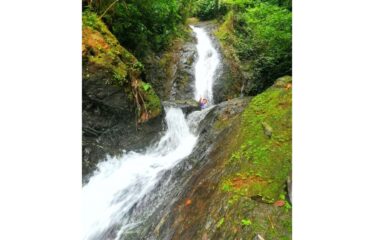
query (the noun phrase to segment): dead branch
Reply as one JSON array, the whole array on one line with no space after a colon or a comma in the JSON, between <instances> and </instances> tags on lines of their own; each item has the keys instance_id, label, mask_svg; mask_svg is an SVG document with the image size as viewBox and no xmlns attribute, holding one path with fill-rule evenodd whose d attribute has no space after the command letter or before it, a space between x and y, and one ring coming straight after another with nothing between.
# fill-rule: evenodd
<instances>
[{"instance_id":1,"label":"dead branch","mask_svg":"<svg viewBox=\"0 0 374 240\"><path fill-rule=\"evenodd\" d=\"M108 6L108 7L99 18L100 19L105 15L108 10L114 6L114 4L118 2L120 0L115 0L115 1Z\"/></svg>"}]
</instances>

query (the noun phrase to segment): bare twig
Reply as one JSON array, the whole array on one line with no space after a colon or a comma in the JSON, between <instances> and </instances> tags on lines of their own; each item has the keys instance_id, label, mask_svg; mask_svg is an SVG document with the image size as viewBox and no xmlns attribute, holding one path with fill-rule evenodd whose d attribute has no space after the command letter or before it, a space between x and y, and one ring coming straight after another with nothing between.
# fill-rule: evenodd
<instances>
[{"instance_id":1,"label":"bare twig","mask_svg":"<svg viewBox=\"0 0 374 240\"><path fill-rule=\"evenodd\" d=\"M114 4L118 2L120 0L115 0L115 1L108 6L108 7L99 18L100 19L105 15L108 10L114 6Z\"/></svg>"},{"instance_id":2,"label":"bare twig","mask_svg":"<svg viewBox=\"0 0 374 240\"><path fill-rule=\"evenodd\" d=\"M270 216L269 214L268 217L268 218L271 224L272 229L274 229L274 225Z\"/></svg>"}]
</instances>

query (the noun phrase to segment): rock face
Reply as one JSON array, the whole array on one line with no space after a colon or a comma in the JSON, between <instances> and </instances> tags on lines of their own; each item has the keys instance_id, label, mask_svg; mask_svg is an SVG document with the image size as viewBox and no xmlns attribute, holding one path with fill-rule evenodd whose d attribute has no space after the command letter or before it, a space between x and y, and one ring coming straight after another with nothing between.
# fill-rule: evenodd
<instances>
[{"instance_id":1,"label":"rock face","mask_svg":"<svg viewBox=\"0 0 374 240\"><path fill-rule=\"evenodd\" d=\"M198 102L193 99L185 99L187 100L182 100L166 101L162 102L163 106L168 107L176 107L181 108L184 113L187 114L188 114L194 111L200 110L200 108Z\"/></svg>"},{"instance_id":2,"label":"rock face","mask_svg":"<svg viewBox=\"0 0 374 240\"><path fill-rule=\"evenodd\" d=\"M170 100L189 99L194 97L194 64L198 56L196 46L196 39L193 32L190 30L190 36L183 39L178 39L173 43L171 48L164 53L161 57L149 56L145 61L147 81L153 83L154 86L157 86L156 91L162 100ZM234 61L232 61L222 55L225 49L217 39L215 33L219 27L215 22L208 21L193 24L199 27L203 27L208 32L215 47L218 51L221 60L217 70L213 87L214 97L214 102L218 103L232 99L240 96L241 89L243 86L243 81L241 75L237 71L238 66L233 66Z\"/></svg>"},{"instance_id":3,"label":"rock face","mask_svg":"<svg viewBox=\"0 0 374 240\"><path fill-rule=\"evenodd\" d=\"M190 35L183 38L176 39L171 45L171 47L164 52L160 57L152 55L150 55L144 60L146 76L147 81L152 83L155 87L156 93L160 96L162 100L173 100L193 98L193 94L194 88L193 84L194 80L194 63L197 56L197 51L195 43L196 39L192 36L192 32L189 28Z\"/></svg>"},{"instance_id":4,"label":"rock face","mask_svg":"<svg viewBox=\"0 0 374 240\"><path fill-rule=\"evenodd\" d=\"M201 185L197 179L207 177L206 173L211 171L218 173L214 167L216 163L210 159L211 154L228 154L215 146L218 140L222 144L224 140L232 134L232 130L237 123L238 118L250 100L248 97L241 99L236 99L218 104L211 109L205 109L207 114L200 124L196 134L199 134L199 140L192 154L171 169L164 173L158 186L132 209L132 220L135 221L143 216L145 208L147 209L155 207L157 210L143 222L126 234L123 238L132 240L139 239L201 239L202 236L197 237L194 232L188 233L181 233L181 228L189 223L193 223L192 219L183 218L178 212L181 207L185 208L192 212L196 210L196 204L200 204L200 200L196 198L190 199L186 196L196 187ZM209 198L210 191L208 191L205 196ZM201 212L200 214L207 215L209 212ZM218 175L216 181L220 180ZM216 238L207 238L210 239L218 239ZM197 223L195 227L199 227Z\"/></svg>"},{"instance_id":5,"label":"rock face","mask_svg":"<svg viewBox=\"0 0 374 240\"><path fill-rule=\"evenodd\" d=\"M83 64L82 99L82 129L83 133L82 152L83 157L82 168L82 173L84 177L88 174L91 173L98 161L104 159L106 154L115 155L119 154L125 149L138 146L141 140L145 145L153 133L161 127L161 119L157 117L161 114L161 104L151 85L144 84L140 77L143 66L135 57L119 44L117 40L109 31L103 22L93 13L86 11L83 14L82 45L82 60ZM142 108L147 108L147 119L155 119L141 127L136 133L136 107L134 91L137 91L136 96L142 96L144 100ZM129 135L138 137L126 139Z\"/></svg>"},{"instance_id":6,"label":"rock face","mask_svg":"<svg viewBox=\"0 0 374 240\"><path fill-rule=\"evenodd\" d=\"M277 80L273 86L261 94L253 97L245 109L232 105L231 101L219 105L216 109L221 109L211 124L218 135L211 135L206 141L212 136L214 140L203 156L199 161L206 165L195 172L187 184L188 186L174 206L170 219L169 228L174 229L173 233L168 233L171 239L200 239L204 236L208 239L252 239L259 235L266 239L291 239L291 207L286 199L287 191L287 181L291 168L291 152L292 98L290 85L292 81L291 77L284 77ZM272 138L268 137L264 132L262 124L265 120L272 128ZM188 206L183 205L187 198L193 203ZM282 206L275 206L277 202L283 202ZM231 107L225 109L224 104ZM206 132L213 132L208 128Z\"/></svg>"},{"instance_id":7,"label":"rock face","mask_svg":"<svg viewBox=\"0 0 374 240\"><path fill-rule=\"evenodd\" d=\"M284 77L277 80L273 87L252 98L235 99L218 104L209 112L201 123L198 131L199 141L192 154L178 165L165 173L159 186L133 209L133 218L137 219L143 208L152 206L158 208L147 220L132 230L124 239L226 239L230 240L239 239L291 239L292 226L291 221L291 206L287 199L287 181L291 168L291 111L292 99L290 85L292 81L290 77ZM265 120L272 128L272 137L270 138L265 134L262 124ZM169 199L159 203L158 198Z\"/></svg>"},{"instance_id":8,"label":"rock face","mask_svg":"<svg viewBox=\"0 0 374 240\"><path fill-rule=\"evenodd\" d=\"M220 64L217 70L213 87L214 97L214 102L219 103L231 99L239 97L241 94L241 89L243 84L242 75L238 74L238 67L235 62L228 58L226 53L227 47L222 44L216 34L218 30L218 26L216 22L212 21L207 21L195 24L199 27L203 27L207 31L210 37L215 48L219 50L218 52L220 59Z\"/></svg>"}]
</instances>

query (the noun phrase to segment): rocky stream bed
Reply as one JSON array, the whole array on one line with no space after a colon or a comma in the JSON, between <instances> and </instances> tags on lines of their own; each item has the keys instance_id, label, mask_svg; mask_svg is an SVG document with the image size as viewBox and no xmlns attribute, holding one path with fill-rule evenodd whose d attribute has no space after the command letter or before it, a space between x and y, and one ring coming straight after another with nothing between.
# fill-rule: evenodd
<instances>
[{"instance_id":1,"label":"rocky stream bed","mask_svg":"<svg viewBox=\"0 0 374 240\"><path fill-rule=\"evenodd\" d=\"M291 193L287 184L290 180L290 156L283 152L289 151L290 134L284 132L290 130L291 124L291 92L292 82L290 77L279 79L273 87L265 92L263 96L232 98L233 89L240 94L240 80L234 81L229 65L220 52L221 46L214 36L216 25L210 22L196 24L208 32L215 48L219 50L220 64L217 70L213 88L215 105L205 110L195 129L198 140L191 154L173 167L160 173L160 179L155 187L134 205L127 215L127 223L133 223L130 228L123 230L120 239L183 239L187 240L198 239L206 240L225 239L291 239ZM101 79L106 77L104 72L99 75L85 79L83 83L83 182L87 183L96 169L96 164L108 156L120 156L129 151L146 152L147 147L158 142L166 129L165 110L158 116L140 125L135 124L134 111L125 93L114 86L109 86ZM161 56L150 56L145 64L145 78L152 84L164 107L180 107L186 115L199 109L193 95L194 89L194 70L197 56L196 37L191 30L191 37L177 44L173 49ZM115 239L116 234L121 228L121 224L115 224L98 239ZM261 148L264 156L280 163L274 164L267 162L262 164L262 158L256 163L257 153L247 149ZM252 130L259 136L259 141L248 139ZM263 102L268 103L275 108L261 108ZM273 152L282 157L272 158ZM270 130L263 127L264 123L270 126ZM274 120L284 119L278 125ZM269 137L265 130L271 131L272 136ZM266 173L265 166L272 170Z\"/></svg>"}]
</instances>

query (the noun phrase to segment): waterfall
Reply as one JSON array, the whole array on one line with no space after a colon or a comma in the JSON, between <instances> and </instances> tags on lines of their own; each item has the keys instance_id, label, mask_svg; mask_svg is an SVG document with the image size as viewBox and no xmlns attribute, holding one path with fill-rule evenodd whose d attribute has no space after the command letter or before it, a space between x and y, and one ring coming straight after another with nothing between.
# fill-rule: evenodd
<instances>
[{"instance_id":1,"label":"waterfall","mask_svg":"<svg viewBox=\"0 0 374 240\"><path fill-rule=\"evenodd\" d=\"M99 163L94 174L83 187L82 193L83 239L90 240L99 239L119 239L126 230L132 228L136 223L128 221L131 210L142 198L151 192L160 181L164 172L177 164L191 154L198 140L197 131L198 124L212 108L191 113L187 118L179 108L165 108L167 129L163 136L158 143L148 147L143 153L133 152L126 152L120 157L107 157L107 160ZM218 65L218 56L207 34L202 28L192 27L196 34L198 40L197 47L199 56L196 65L196 85L195 98L205 97L212 103L213 97L212 88L214 73ZM143 210L151 213L152 209ZM160 199L167 202L167 199Z\"/></svg>"},{"instance_id":2,"label":"waterfall","mask_svg":"<svg viewBox=\"0 0 374 240\"><path fill-rule=\"evenodd\" d=\"M213 85L215 74L219 64L219 58L218 54L216 50L213 46L212 42L208 35L206 31L202 28L191 26L197 37L197 47L198 57L195 68L195 100L198 100L202 97L207 99L209 104L213 104Z\"/></svg>"},{"instance_id":3,"label":"waterfall","mask_svg":"<svg viewBox=\"0 0 374 240\"><path fill-rule=\"evenodd\" d=\"M163 170L171 168L180 160L189 155L196 143L197 137L190 132L187 122L181 109L174 108L166 109L166 120L168 129L165 134L157 144L147 149L145 154L131 152L120 158L111 158L106 161L99 164L98 169L96 173L83 188L83 214L85 238L90 239L104 231L112 225L118 223L134 204L142 198L157 182L160 176L158 174Z\"/></svg>"}]
</instances>

